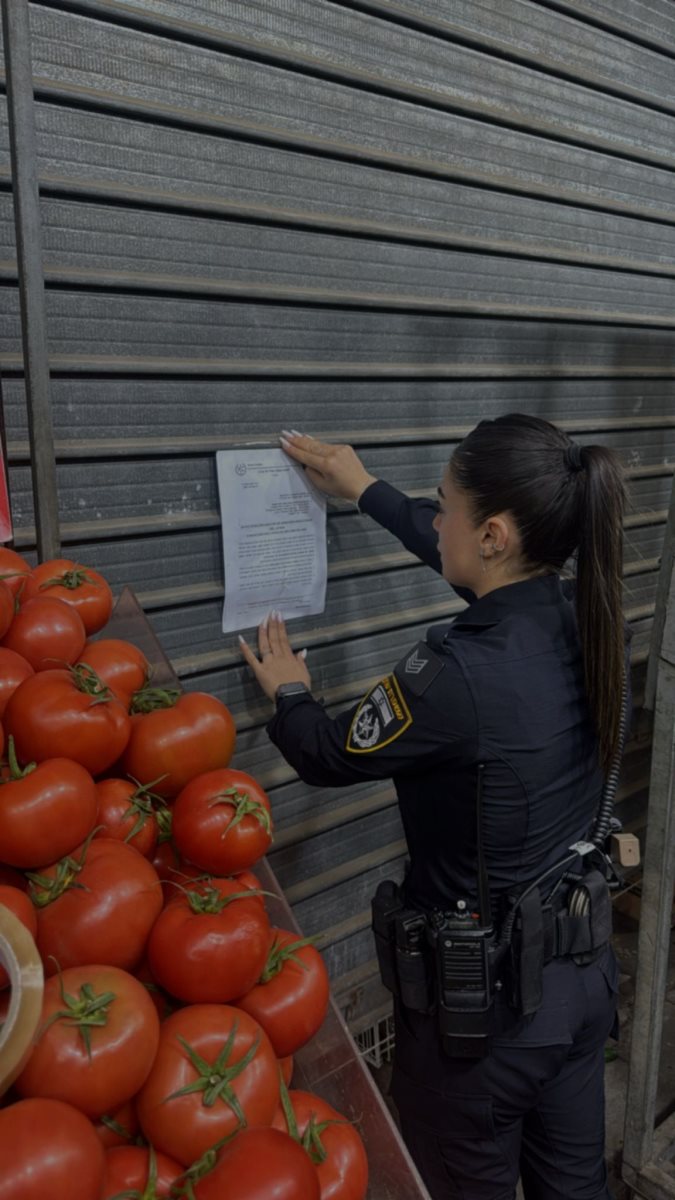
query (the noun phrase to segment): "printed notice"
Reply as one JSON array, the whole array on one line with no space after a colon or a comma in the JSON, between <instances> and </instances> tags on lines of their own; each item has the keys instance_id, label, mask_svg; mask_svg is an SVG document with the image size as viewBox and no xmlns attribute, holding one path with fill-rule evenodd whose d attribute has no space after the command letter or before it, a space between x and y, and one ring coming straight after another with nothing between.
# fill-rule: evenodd
<instances>
[{"instance_id":1,"label":"printed notice","mask_svg":"<svg viewBox=\"0 0 675 1200\"><path fill-rule=\"evenodd\" d=\"M249 628L258 624L274 609L279 610L285 620L322 612L325 606L327 566L326 551L326 502L308 481L302 468L287 457L281 449L247 449L218 451L216 455L223 539L225 586L222 628L225 633Z\"/></svg>"}]
</instances>

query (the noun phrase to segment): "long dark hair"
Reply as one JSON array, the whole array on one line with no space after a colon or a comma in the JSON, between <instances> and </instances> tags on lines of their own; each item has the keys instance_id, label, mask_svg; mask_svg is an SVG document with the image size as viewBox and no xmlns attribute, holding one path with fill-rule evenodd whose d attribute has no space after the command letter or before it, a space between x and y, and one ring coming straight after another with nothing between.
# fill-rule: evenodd
<instances>
[{"instance_id":1,"label":"long dark hair","mask_svg":"<svg viewBox=\"0 0 675 1200\"><path fill-rule=\"evenodd\" d=\"M619 743L624 657L622 598L623 529L626 492L622 468L614 451L600 445L580 446L548 421L522 414L509 414L490 421L482 421L458 446L449 464L454 483L467 493L472 514L477 525L500 512L509 512L515 520L521 539L525 569L560 571L576 551L576 603L587 696L597 731L601 765L607 771Z\"/></svg>"}]
</instances>

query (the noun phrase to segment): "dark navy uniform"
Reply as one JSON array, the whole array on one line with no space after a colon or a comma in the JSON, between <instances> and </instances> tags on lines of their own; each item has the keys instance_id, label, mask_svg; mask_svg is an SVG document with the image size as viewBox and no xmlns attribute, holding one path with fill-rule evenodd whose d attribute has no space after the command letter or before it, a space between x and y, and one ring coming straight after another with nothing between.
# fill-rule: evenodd
<instances>
[{"instance_id":1,"label":"dark navy uniform","mask_svg":"<svg viewBox=\"0 0 675 1200\"><path fill-rule=\"evenodd\" d=\"M405 885L407 902L419 908L448 910L458 899L477 900L476 780L478 763L483 764L483 842L494 911L499 912L507 892L534 880L564 856L572 844L588 836L604 788L596 738L586 699L572 587L553 573L495 589L479 599L457 588L469 606L451 622L429 628L425 641L409 648L391 674L378 681L356 705L333 720L309 694L282 699L267 731L303 781L332 787L392 776L396 787L411 859ZM603 1092L604 1044L615 1019L616 968L609 947L597 961L581 968L568 959L554 959L544 969L543 1002L533 1018L518 1021L508 1012L485 1060L450 1059L441 1052L435 1018L397 1008L396 1054L393 1086L404 1134L434 1200L512 1200L520 1170L528 1200L605 1200L609 1195L603 1158ZM432 523L438 507L431 501L411 501L380 480L366 490L359 505L434 569L441 569Z\"/></svg>"}]
</instances>

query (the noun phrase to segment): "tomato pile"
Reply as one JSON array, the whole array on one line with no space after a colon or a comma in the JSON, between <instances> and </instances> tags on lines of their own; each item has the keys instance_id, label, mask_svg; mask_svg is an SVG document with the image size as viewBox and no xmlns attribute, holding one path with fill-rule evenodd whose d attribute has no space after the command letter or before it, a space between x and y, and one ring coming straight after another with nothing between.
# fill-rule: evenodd
<instances>
[{"instance_id":1,"label":"tomato pile","mask_svg":"<svg viewBox=\"0 0 675 1200\"><path fill-rule=\"evenodd\" d=\"M18 554L0 547L0 773L0 900L32 932L46 975L42 1016L33 1050L0 1109L0 1200L364 1200L368 1165L360 1137L352 1125L317 1096L289 1089L293 1056L321 1027L330 997L326 968L310 940L271 925L260 884L252 870L272 843L273 825L268 797L253 777L229 767L237 735L229 709L207 693L182 694L152 687L149 666L136 646L116 638L89 639L104 629L113 607L110 587L98 573L68 560L50 561L32 570ZM9 980L0 967L0 1022L9 1004Z\"/></svg>"}]
</instances>

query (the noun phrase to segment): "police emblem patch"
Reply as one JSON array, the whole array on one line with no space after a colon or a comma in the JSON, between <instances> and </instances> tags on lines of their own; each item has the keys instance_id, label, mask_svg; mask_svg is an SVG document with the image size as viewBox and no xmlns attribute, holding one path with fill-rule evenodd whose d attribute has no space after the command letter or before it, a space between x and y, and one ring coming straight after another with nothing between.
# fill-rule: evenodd
<instances>
[{"instance_id":1,"label":"police emblem patch","mask_svg":"<svg viewBox=\"0 0 675 1200\"><path fill-rule=\"evenodd\" d=\"M347 738L346 749L353 753L366 753L375 751L389 744L402 734L412 724L412 717L403 696L398 681L391 674L376 684L361 702L354 716Z\"/></svg>"}]
</instances>

